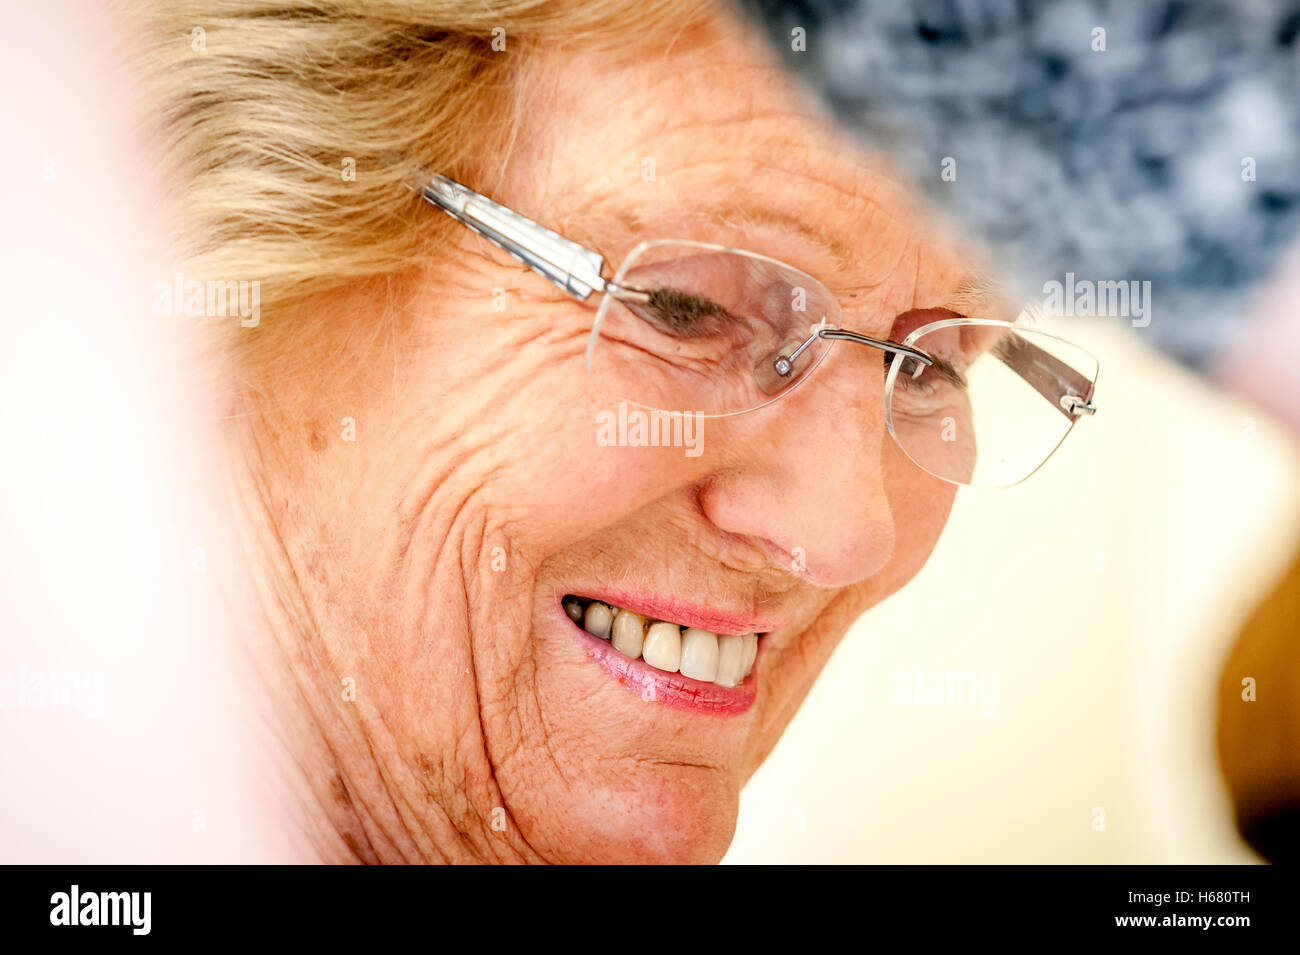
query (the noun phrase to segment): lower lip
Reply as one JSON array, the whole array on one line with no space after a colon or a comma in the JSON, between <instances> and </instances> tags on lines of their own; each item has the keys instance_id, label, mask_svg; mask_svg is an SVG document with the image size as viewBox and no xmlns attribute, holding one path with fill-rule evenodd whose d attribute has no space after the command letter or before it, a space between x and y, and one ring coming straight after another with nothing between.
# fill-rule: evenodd
<instances>
[{"instance_id":1,"label":"lower lip","mask_svg":"<svg viewBox=\"0 0 1300 955\"><path fill-rule=\"evenodd\" d=\"M752 705L757 694L753 685L757 666L739 687L726 687L696 680L654 668L640 659L634 660L614 649L610 642L596 637L577 627L558 604L558 613L582 641L587 656L596 662L621 685L647 702L662 704L674 709L730 716L746 712Z\"/></svg>"}]
</instances>

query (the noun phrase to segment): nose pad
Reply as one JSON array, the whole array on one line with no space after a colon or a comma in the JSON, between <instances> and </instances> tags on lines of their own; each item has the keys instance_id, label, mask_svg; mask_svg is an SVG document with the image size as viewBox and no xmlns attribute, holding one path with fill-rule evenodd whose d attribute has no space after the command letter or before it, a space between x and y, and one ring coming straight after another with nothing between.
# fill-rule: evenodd
<instances>
[{"instance_id":1,"label":"nose pad","mask_svg":"<svg viewBox=\"0 0 1300 955\"><path fill-rule=\"evenodd\" d=\"M755 366L754 377L763 394L773 395L791 387L812 371L825 358L832 342L823 335L828 326L824 319L815 325L811 326L809 336L802 341L792 340L767 355Z\"/></svg>"},{"instance_id":2,"label":"nose pad","mask_svg":"<svg viewBox=\"0 0 1300 955\"><path fill-rule=\"evenodd\" d=\"M803 349L802 344L790 343L764 357L754 368L754 377L760 390L767 395L774 395L791 387L816 364L817 359L809 349Z\"/></svg>"}]
</instances>

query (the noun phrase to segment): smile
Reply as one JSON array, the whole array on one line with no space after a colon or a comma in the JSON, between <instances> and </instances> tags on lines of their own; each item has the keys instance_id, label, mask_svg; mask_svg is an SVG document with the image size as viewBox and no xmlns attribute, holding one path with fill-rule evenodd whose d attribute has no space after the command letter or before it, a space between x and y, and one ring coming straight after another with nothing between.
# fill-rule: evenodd
<instances>
[{"instance_id":1,"label":"smile","mask_svg":"<svg viewBox=\"0 0 1300 955\"><path fill-rule=\"evenodd\" d=\"M563 610L573 623L598 639L608 642L612 649L629 660L639 660L663 673L678 673L691 680L726 688L739 687L752 672L758 651L758 635L753 632L738 634L721 634L693 626L652 618L603 601L568 595L562 601Z\"/></svg>"}]
</instances>

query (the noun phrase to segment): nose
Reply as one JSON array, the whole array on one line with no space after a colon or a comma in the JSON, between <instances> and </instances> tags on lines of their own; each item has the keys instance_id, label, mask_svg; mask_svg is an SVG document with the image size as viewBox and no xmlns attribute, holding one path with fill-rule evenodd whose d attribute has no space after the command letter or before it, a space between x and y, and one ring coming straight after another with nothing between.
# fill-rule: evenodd
<instances>
[{"instance_id":1,"label":"nose","mask_svg":"<svg viewBox=\"0 0 1300 955\"><path fill-rule=\"evenodd\" d=\"M889 562L895 545L895 525L883 478L882 450L885 434L882 377L863 364L871 354L879 367L879 352L839 344L810 379L779 402L757 412L743 427L741 462L711 478L699 495L707 519L720 529L754 541L788 569L819 587L842 588L871 577Z\"/></svg>"}]
</instances>

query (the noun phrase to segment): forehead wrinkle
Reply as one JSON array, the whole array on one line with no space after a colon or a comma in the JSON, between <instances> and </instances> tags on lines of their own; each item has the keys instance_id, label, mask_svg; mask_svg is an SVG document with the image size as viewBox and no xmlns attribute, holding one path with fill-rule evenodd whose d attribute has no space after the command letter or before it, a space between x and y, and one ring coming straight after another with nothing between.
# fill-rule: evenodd
<instances>
[{"instance_id":1,"label":"forehead wrinkle","mask_svg":"<svg viewBox=\"0 0 1300 955\"><path fill-rule=\"evenodd\" d=\"M727 161L745 161L747 157L738 152L738 142L755 149L770 148L791 148L798 145L797 132L807 130L815 133L806 114L789 107L758 109L749 104L730 117L711 114L703 116L672 114L628 139L622 145L629 154L664 152L673 152L683 140L690 151L698 150L702 142L713 144Z\"/></svg>"}]
</instances>

